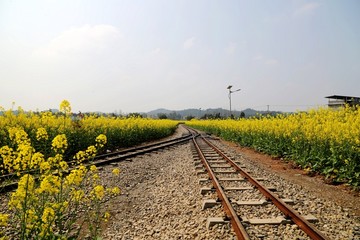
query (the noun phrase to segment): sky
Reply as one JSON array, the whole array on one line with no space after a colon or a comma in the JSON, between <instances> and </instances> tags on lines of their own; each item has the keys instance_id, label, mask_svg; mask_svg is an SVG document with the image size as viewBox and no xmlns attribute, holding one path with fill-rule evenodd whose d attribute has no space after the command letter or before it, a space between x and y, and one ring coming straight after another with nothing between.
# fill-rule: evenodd
<instances>
[{"instance_id":1,"label":"sky","mask_svg":"<svg viewBox=\"0 0 360 240\"><path fill-rule=\"evenodd\" d=\"M231 94L232 110L242 110L248 108L259 110L293 111L319 107L327 104L326 96L333 95L360 96L360 0L318 0L314 1L296 0L246 0L170 0L116 0L0 0L0 106L8 110L13 106L20 106L25 110L45 110L58 108L62 100L66 99L71 103L72 111L118 113L145 112L164 107L169 110L221 108L229 109L228 85L233 85L232 90L242 89Z\"/></svg>"}]
</instances>

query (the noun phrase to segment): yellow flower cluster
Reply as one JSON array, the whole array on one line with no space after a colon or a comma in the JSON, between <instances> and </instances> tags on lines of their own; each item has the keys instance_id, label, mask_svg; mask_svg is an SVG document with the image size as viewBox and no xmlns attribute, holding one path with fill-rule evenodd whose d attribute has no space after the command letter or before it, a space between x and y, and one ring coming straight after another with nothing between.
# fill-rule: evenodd
<instances>
[{"instance_id":1,"label":"yellow flower cluster","mask_svg":"<svg viewBox=\"0 0 360 240\"><path fill-rule=\"evenodd\" d=\"M39 113L27 112L27 113L20 109L18 113L14 114L11 110L5 111L0 117L0 141L3 145L7 145L16 151L18 145L23 144L29 145L32 144L36 151L43 153L46 158L54 152L64 154L67 160L71 158L81 150L85 151L88 146L93 145L98 149L98 153L102 153L108 149L113 149L132 146L146 141L153 140L170 135L176 128L178 122L171 120L158 120L143 118L127 118L108 116L89 115L87 113L80 118L72 117L68 114L53 114L50 112L43 112ZM64 112L70 113L71 109L70 103L66 100L61 103L60 110ZM66 133L66 139L59 136ZM50 138L54 142L49 142ZM60 148L63 152L58 152ZM13 145L9 144L12 141Z\"/></svg>"},{"instance_id":2,"label":"yellow flower cluster","mask_svg":"<svg viewBox=\"0 0 360 240\"><path fill-rule=\"evenodd\" d=\"M113 174L117 176L119 175L120 171L120 169L116 168L115 167L112 171Z\"/></svg>"},{"instance_id":3,"label":"yellow flower cluster","mask_svg":"<svg viewBox=\"0 0 360 240\"><path fill-rule=\"evenodd\" d=\"M105 190L104 186L100 185L96 185L98 186L95 186L91 194L92 194L93 198L97 199L98 200L102 200L105 194Z\"/></svg>"},{"instance_id":4,"label":"yellow flower cluster","mask_svg":"<svg viewBox=\"0 0 360 240\"><path fill-rule=\"evenodd\" d=\"M90 160L90 159L95 157L98 151L97 147L96 149L97 144L96 146L90 145L85 151L81 151L77 152L73 158L80 164L81 163L85 160L87 159Z\"/></svg>"},{"instance_id":5,"label":"yellow flower cluster","mask_svg":"<svg viewBox=\"0 0 360 240\"><path fill-rule=\"evenodd\" d=\"M80 164L86 159L91 160L94 156L107 150L130 146L170 135L176 128L178 122L170 120L157 120L141 118L125 118L109 116L84 115L79 118L70 115L71 107L69 101L65 100L60 104L60 113L54 114L50 112L25 112L19 107L16 115L12 110L5 111L3 108L0 117L0 174L15 173L19 176L18 189L11 194L9 201L9 215L0 213L0 226L11 227L11 231L15 232L23 239L41 238L45 239L66 238L77 219L74 213L83 210L87 223L82 226L89 226L90 233L95 239L101 220L107 220L110 215L102 209L102 202L121 193L117 186L104 186L102 182L101 173L95 166L85 166ZM69 159L75 159L80 165L75 169L69 170ZM29 171L37 173L39 178L35 183L34 176L30 175ZM120 169L113 169L113 175L120 175ZM4 234L0 232L0 240Z\"/></svg>"},{"instance_id":6,"label":"yellow flower cluster","mask_svg":"<svg viewBox=\"0 0 360 240\"><path fill-rule=\"evenodd\" d=\"M341 181L347 181L355 186L360 186L360 175L357 173L360 166L360 108L349 107L345 107L337 110L323 108L307 112L303 112L287 115L280 115L272 117L264 116L255 118L234 120L229 119L225 120L192 120L186 124L218 135L225 138L270 154L292 159L302 166L311 168L312 170L324 173L326 176L336 178Z\"/></svg>"},{"instance_id":7,"label":"yellow flower cluster","mask_svg":"<svg viewBox=\"0 0 360 240\"><path fill-rule=\"evenodd\" d=\"M90 166L90 172L86 166L81 165L76 169L71 170L68 175L63 175L61 171L68 170L68 166L67 162L63 160L63 155L58 153L54 156L47 159L40 152L25 151L27 145L18 145L19 152L13 151L10 147L5 146L0 149L0 153L3 160L8 159L13 161L5 161L6 166L12 166L19 161L25 166L39 166L41 174L37 185L33 176L22 172L17 173L23 174L18 183L18 187L16 191L12 193L9 202L9 208L16 216L10 221L15 222L10 226L20 225L19 233L22 238L31 238L38 236L44 239L53 239L55 232L64 231L63 226L69 226L62 222L64 216L70 216L77 217L71 213L80 207L97 216L101 216L101 202L106 195L113 196L120 194L120 189L117 187L110 188L105 191L105 187L100 184L100 179L96 166ZM60 147L66 148L66 139L65 135L61 135L53 141L53 147L58 152L64 152ZM9 226L9 215L4 214L0 214L0 226ZM91 156L96 153L96 148L93 146L85 150L85 154ZM87 218L90 225L94 225L97 230L100 223L96 220L93 224L91 218ZM91 192L84 191L85 187L92 183L94 186ZM74 224L74 220L69 219L69 224ZM15 137L12 141L17 141ZM97 234L96 230L93 234ZM0 231L0 239L2 234Z\"/></svg>"},{"instance_id":8,"label":"yellow flower cluster","mask_svg":"<svg viewBox=\"0 0 360 240\"><path fill-rule=\"evenodd\" d=\"M66 114L70 114L71 112L71 106L69 101L67 100L63 100L60 105L60 112L62 112Z\"/></svg>"},{"instance_id":9,"label":"yellow flower cluster","mask_svg":"<svg viewBox=\"0 0 360 240\"><path fill-rule=\"evenodd\" d=\"M97 137L96 138L96 144L98 147L99 148L103 148L107 142L107 138L106 135L102 134L101 134Z\"/></svg>"},{"instance_id":10,"label":"yellow flower cluster","mask_svg":"<svg viewBox=\"0 0 360 240\"><path fill-rule=\"evenodd\" d=\"M121 191L118 187L115 187L107 189L107 191L114 195L119 195Z\"/></svg>"},{"instance_id":11,"label":"yellow flower cluster","mask_svg":"<svg viewBox=\"0 0 360 240\"><path fill-rule=\"evenodd\" d=\"M36 193L43 194L41 193L55 194L59 193L61 185L61 181L60 177L53 175L47 175L45 176L44 176L40 183L40 184L39 188L36 189Z\"/></svg>"},{"instance_id":12,"label":"yellow flower cluster","mask_svg":"<svg viewBox=\"0 0 360 240\"><path fill-rule=\"evenodd\" d=\"M60 134L55 137L52 142L52 148L57 154L58 152L62 153L66 150L68 146L67 139L65 134Z\"/></svg>"},{"instance_id":13,"label":"yellow flower cluster","mask_svg":"<svg viewBox=\"0 0 360 240\"><path fill-rule=\"evenodd\" d=\"M23 207L23 203L29 202L33 200L36 200L35 189L35 181L33 176L28 174L24 174L20 179L18 183L18 187L16 191L11 196L11 198L9 202L9 207L14 210L17 209L22 209Z\"/></svg>"},{"instance_id":14,"label":"yellow flower cluster","mask_svg":"<svg viewBox=\"0 0 360 240\"><path fill-rule=\"evenodd\" d=\"M14 142L18 145L30 145L30 139L28 138L28 134L22 128L18 127L12 127L8 129L9 135L10 140Z\"/></svg>"},{"instance_id":15,"label":"yellow flower cluster","mask_svg":"<svg viewBox=\"0 0 360 240\"><path fill-rule=\"evenodd\" d=\"M95 146L89 146L86 151L86 155L91 158L91 157L95 157L97 152L97 150Z\"/></svg>"},{"instance_id":16,"label":"yellow flower cluster","mask_svg":"<svg viewBox=\"0 0 360 240\"><path fill-rule=\"evenodd\" d=\"M7 226L9 217L9 214L1 214L0 212L0 227Z\"/></svg>"},{"instance_id":17,"label":"yellow flower cluster","mask_svg":"<svg viewBox=\"0 0 360 240\"><path fill-rule=\"evenodd\" d=\"M65 180L65 184L69 186L73 185L78 186L82 183L87 172L87 170L85 166L81 165L78 169L75 169L70 172L70 174L66 176Z\"/></svg>"},{"instance_id":18,"label":"yellow flower cluster","mask_svg":"<svg viewBox=\"0 0 360 240\"><path fill-rule=\"evenodd\" d=\"M43 224L49 225L48 224L52 222L55 216L55 210L50 207L46 207L43 212L42 219L41 217Z\"/></svg>"},{"instance_id":19,"label":"yellow flower cluster","mask_svg":"<svg viewBox=\"0 0 360 240\"><path fill-rule=\"evenodd\" d=\"M43 140L47 140L48 138L48 134L45 128L41 127L37 129L36 134L36 139L39 141Z\"/></svg>"},{"instance_id":20,"label":"yellow flower cluster","mask_svg":"<svg viewBox=\"0 0 360 240\"><path fill-rule=\"evenodd\" d=\"M40 237L45 238L49 237L49 232L50 234L53 230L52 225L56 218L54 209L50 207L45 207L41 219L42 223L41 224L41 230L39 234Z\"/></svg>"}]
</instances>

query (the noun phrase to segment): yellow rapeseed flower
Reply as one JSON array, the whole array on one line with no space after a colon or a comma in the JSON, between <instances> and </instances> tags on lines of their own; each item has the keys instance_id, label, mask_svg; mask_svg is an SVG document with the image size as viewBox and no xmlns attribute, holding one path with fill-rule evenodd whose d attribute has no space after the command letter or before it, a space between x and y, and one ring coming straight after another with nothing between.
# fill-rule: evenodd
<instances>
[{"instance_id":1,"label":"yellow rapeseed flower","mask_svg":"<svg viewBox=\"0 0 360 240\"><path fill-rule=\"evenodd\" d=\"M71 112L71 106L69 101L67 100L63 100L60 104L60 111L66 114L70 114Z\"/></svg>"},{"instance_id":2,"label":"yellow rapeseed flower","mask_svg":"<svg viewBox=\"0 0 360 240\"><path fill-rule=\"evenodd\" d=\"M120 189L118 187L114 187L111 189L111 193L115 195L121 194L119 193L121 192Z\"/></svg>"},{"instance_id":3,"label":"yellow rapeseed flower","mask_svg":"<svg viewBox=\"0 0 360 240\"><path fill-rule=\"evenodd\" d=\"M56 152L63 152L67 149L68 145L66 135L64 134L60 134L55 137L52 142L52 149Z\"/></svg>"},{"instance_id":4,"label":"yellow rapeseed flower","mask_svg":"<svg viewBox=\"0 0 360 240\"><path fill-rule=\"evenodd\" d=\"M120 171L120 169L116 168L115 167L112 171L113 174L117 176L119 175Z\"/></svg>"},{"instance_id":5,"label":"yellow rapeseed flower","mask_svg":"<svg viewBox=\"0 0 360 240\"><path fill-rule=\"evenodd\" d=\"M61 179L57 176L53 175L47 175L41 180L39 188L35 191L40 194L44 192L51 194L55 194L59 192L60 190L61 183Z\"/></svg>"},{"instance_id":6,"label":"yellow rapeseed flower","mask_svg":"<svg viewBox=\"0 0 360 240\"><path fill-rule=\"evenodd\" d=\"M94 157L96 156L97 150L95 146L92 145L88 147L86 151L87 156L90 157Z\"/></svg>"},{"instance_id":7,"label":"yellow rapeseed flower","mask_svg":"<svg viewBox=\"0 0 360 240\"><path fill-rule=\"evenodd\" d=\"M9 135L10 140L14 141L15 143L19 145L20 144L24 144L29 145L30 143L30 139L28 138L28 134L21 128L16 127L12 127L8 129Z\"/></svg>"},{"instance_id":8,"label":"yellow rapeseed flower","mask_svg":"<svg viewBox=\"0 0 360 240\"><path fill-rule=\"evenodd\" d=\"M62 170L65 171L69 168L67 162L65 161L60 161L59 165Z\"/></svg>"},{"instance_id":9,"label":"yellow rapeseed flower","mask_svg":"<svg viewBox=\"0 0 360 240\"><path fill-rule=\"evenodd\" d=\"M9 217L9 214L4 214L0 213L0 227L3 226L7 226Z\"/></svg>"},{"instance_id":10,"label":"yellow rapeseed flower","mask_svg":"<svg viewBox=\"0 0 360 240\"><path fill-rule=\"evenodd\" d=\"M47 140L48 138L48 134L45 128L41 127L37 129L36 135L36 139L39 141L43 140Z\"/></svg>"},{"instance_id":11,"label":"yellow rapeseed flower","mask_svg":"<svg viewBox=\"0 0 360 240\"><path fill-rule=\"evenodd\" d=\"M41 219L43 223L48 224L52 222L54 218L55 214L55 213L54 209L50 207L46 207L43 212L42 217Z\"/></svg>"},{"instance_id":12,"label":"yellow rapeseed flower","mask_svg":"<svg viewBox=\"0 0 360 240\"><path fill-rule=\"evenodd\" d=\"M102 134L101 134L96 138L95 142L96 140L96 145L101 148L105 146L104 145L107 143L107 139L106 135Z\"/></svg>"},{"instance_id":13,"label":"yellow rapeseed flower","mask_svg":"<svg viewBox=\"0 0 360 240\"><path fill-rule=\"evenodd\" d=\"M36 214L35 210L32 208L28 208L30 209L26 209L25 218L25 222L27 223L26 227L28 230L32 229L34 225L37 221L38 220L38 216Z\"/></svg>"},{"instance_id":14,"label":"yellow rapeseed flower","mask_svg":"<svg viewBox=\"0 0 360 240\"><path fill-rule=\"evenodd\" d=\"M103 219L104 219L105 222L107 222L110 217L110 213L109 212L105 212L104 215Z\"/></svg>"},{"instance_id":15,"label":"yellow rapeseed flower","mask_svg":"<svg viewBox=\"0 0 360 240\"><path fill-rule=\"evenodd\" d=\"M98 186L95 186L92 192L94 198L99 199L97 200L102 200L105 194L105 191L104 186L100 185L96 185Z\"/></svg>"},{"instance_id":16,"label":"yellow rapeseed flower","mask_svg":"<svg viewBox=\"0 0 360 240\"><path fill-rule=\"evenodd\" d=\"M34 193L35 181L33 176L28 174L25 174L25 175L21 177L18 183L18 187L16 191L15 192L11 194L11 198L8 204L11 209L21 209L21 207L24 201L28 201L29 199L34 198Z\"/></svg>"},{"instance_id":17,"label":"yellow rapeseed flower","mask_svg":"<svg viewBox=\"0 0 360 240\"><path fill-rule=\"evenodd\" d=\"M95 165L91 165L90 168L91 173L92 172L96 172L97 171L97 167Z\"/></svg>"},{"instance_id":18,"label":"yellow rapeseed flower","mask_svg":"<svg viewBox=\"0 0 360 240\"><path fill-rule=\"evenodd\" d=\"M87 157L87 155L85 151L80 151L76 153L74 157L75 161L76 159L78 163L80 163L86 159Z\"/></svg>"},{"instance_id":19,"label":"yellow rapeseed flower","mask_svg":"<svg viewBox=\"0 0 360 240\"><path fill-rule=\"evenodd\" d=\"M73 190L71 193L72 197L74 198L75 202L81 202L83 199L85 195L84 190L80 189L81 190Z\"/></svg>"},{"instance_id":20,"label":"yellow rapeseed flower","mask_svg":"<svg viewBox=\"0 0 360 240\"><path fill-rule=\"evenodd\" d=\"M33 154L31 158L30 167L32 169L38 168L41 164L42 163L44 162L44 155L42 153L38 152L37 152Z\"/></svg>"},{"instance_id":21,"label":"yellow rapeseed flower","mask_svg":"<svg viewBox=\"0 0 360 240\"><path fill-rule=\"evenodd\" d=\"M0 155L2 159L3 163L3 168L11 171L11 169L13 169L14 158L15 160L16 156L14 154L14 153L13 149L8 146L4 146L0 148Z\"/></svg>"},{"instance_id":22,"label":"yellow rapeseed flower","mask_svg":"<svg viewBox=\"0 0 360 240\"><path fill-rule=\"evenodd\" d=\"M49 162L48 161L44 161L40 163L40 171L41 173L45 173L49 171L51 168L51 166Z\"/></svg>"}]
</instances>

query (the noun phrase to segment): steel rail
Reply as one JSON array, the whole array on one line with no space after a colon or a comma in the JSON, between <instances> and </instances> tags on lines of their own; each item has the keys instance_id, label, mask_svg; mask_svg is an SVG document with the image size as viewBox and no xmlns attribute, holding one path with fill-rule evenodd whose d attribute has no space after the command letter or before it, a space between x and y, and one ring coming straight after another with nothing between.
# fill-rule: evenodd
<instances>
[{"instance_id":1,"label":"steel rail","mask_svg":"<svg viewBox=\"0 0 360 240\"><path fill-rule=\"evenodd\" d=\"M231 164L236 171L237 171L254 186L269 200L281 211L283 212L285 216L289 218L311 238L315 240L322 240L329 239L312 224L304 218L292 208L283 201L278 197L262 185L255 179L232 160L228 157L213 144L204 138L204 141L210 146L227 161Z\"/></svg>"},{"instance_id":2,"label":"steel rail","mask_svg":"<svg viewBox=\"0 0 360 240\"><path fill-rule=\"evenodd\" d=\"M146 145L120 151L106 154L98 155L98 160L94 162L89 161L83 165L87 166L93 165L98 166L107 165L111 163L117 162L140 155L141 155L155 151L169 147L189 141L192 139L193 135L190 134L188 135L177 138L156 143ZM17 188L19 182L15 181L7 184L0 185L0 193L8 192ZM69 172L77 167L74 165L64 172ZM109 159L103 159L109 157L113 157ZM101 160L99 156L103 156ZM4 183L4 180L1 182L0 183ZM7 177L10 175L8 173Z\"/></svg>"},{"instance_id":3,"label":"steel rail","mask_svg":"<svg viewBox=\"0 0 360 240\"><path fill-rule=\"evenodd\" d=\"M229 218L233 228L236 234L237 238L242 240L246 240L250 239L250 238L239 218L226 195L224 191L207 161L205 156L202 151L196 140L196 136L195 138L194 136L192 140L197 152L200 157L202 162L205 167L214 186L218 196L224 208L228 218ZM203 139L205 138L200 138Z\"/></svg>"},{"instance_id":4,"label":"steel rail","mask_svg":"<svg viewBox=\"0 0 360 240\"><path fill-rule=\"evenodd\" d=\"M135 151L130 152L123 155L117 156L113 158L109 159L100 160L91 164L92 165L100 166L102 165L106 165L115 162L125 159L148 153L162 149L168 147L182 143L186 142L192 139L193 135L189 135L185 137L176 138L175 140L171 141L162 142L157 144L152 144L150 147L146 148L142 147L134 149Z\"/></svg>"},{"instance_id":5,"label":"steel rail","mask_svg":"<svg viewBox=\"0 0 360 240\"><path fill-rule=\"evenodd\" d=\"M95 156L96 157L92 160L102 159L108 157L117 156L115 155L124 154L129 152L138 151L143 149L147 149L149 148L158 146L160 144L165 144L169 143L176 142L182 139L188 140L192 135L191 134L187 134L187 135L172 139L159 142L155 143L148 144L136 147L133 147L122 150L109 153L102 154Z\"/></svg>"},{"instance_id":6,"label":"steel rail","mask_svg":"<svg viewBox=\"0 0 360 240\"><path fill-rule=\"evenodd\" d=\"M115 156L122 155L132 152L139 151L143 149L148 149L154 147L159 146L159 144L175 143L180 140L182 139L186 140L190 140L189 138L193 135L189 133L189 134L180 137L155 143L148 144L140 146L128 148L122 150L96 155L95 157L86 159L82 161L83 163L90 162L94 163L94 161L98 161L98 160L107 158ZM9 174L0 175L0 183L5 180L10 179L16 178L17 173L7 173ZM33 170L20 172L23 174L28 173L35 173L39 170L37 169ZM71 161L67 161L67 162L69 166L73 166L77 164L76 161L72 160Z\"/></svg>"}]
</instances>

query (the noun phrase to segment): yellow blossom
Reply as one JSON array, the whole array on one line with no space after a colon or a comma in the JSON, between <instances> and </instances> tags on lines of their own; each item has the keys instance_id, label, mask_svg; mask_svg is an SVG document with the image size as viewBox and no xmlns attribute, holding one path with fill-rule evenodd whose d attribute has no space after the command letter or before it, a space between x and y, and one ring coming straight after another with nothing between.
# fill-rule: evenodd
<instances>
[{"instance_id":1,"label":"yellow blossom","mask_svg":"<svg viewBox=\"0 0 360 240\"><path fill-rule=\"evenodd\" d=\"M54 218L55 214L54 208L53 210L51 207L46 207L43 212L42 217L42 219L41 217L43 223L47 224L52 222Z\"/></svg>"},{"instance_id":2,"label":"yellow blossom","mask_svg":"<svg viewBox=\"0 0 360 240\"><path fill-rule=\"evenodd\" d=\"M97 146L101 148L105 146L104 145L107 143L107 139L106 135L102 134L101 134L96 138L95 142L96 141Z\"/></svg>"},{"instance_id":3,"label":"yellow blossom","mask_svg":"<svg viewBox=\"0 0 360 240\"><path fill-rule=\"evenodd\" d=\"M110 217L110 213L109 212L105 212L104 215L103 219L104 219L105 222L107 222Z\"/></svg>"},{"instance_id":4,"label":"yellow blossom","mask_svg":"<svg viewBox=\"0 0 360 240\"><path fill-rule=\"evenodd\" d=\"M93 146L89 146L86 151L87 156L90 157L95 157L97 152L97 151L96 147L92 145Z\"/></svg>"},{"instance_id":5,"label":"yellow blossom","mask_svg":"<svg viewBox=\"0 0 360 240\"><path fill-rule=\"evenodd\" d=\"M76 202L79 202L84 198L85 194L83 190L81 189L79 190L75 190L71 192L72 197L73 197Z\"/></svg>"},{"instance_id":6,"label":"yellow blossom","mask_svg":"<svg viewBox=\"0 0 360 240\"><path fill-rule=\"evenodd\" d=\"M32 169L37 168L38 168L40 164L44 162L44 155L42 153L38 152L37 152L33 154L31 158L30 168Z\"/></svg>"},{"instance_id":7,"label":"yellow blossom","mask_svg":"<svg viewBox=\"0 0 360 240\"><path fill-rule=\"evenodd\" d=\"M80 163L86 159L87 157L87 155L85 151L80 151L76 153L74 157L75 161L76 159L78 163Z\"/></svg>"},{"instance_id":8,"label":"yellow blossom","mask_svg":"<svg viewBox=\"0 0 360 240\"><path fill-rule=\"evenodd\" d=\"M51 194L55 194L59 192L60 191L61 179L57 176L51 175L47 175L41 180L39 188L35 191L37 192L40 193L46 192Z\"/></svg>"},{"instance_id":9,"label":"yellow blossom","mask_svg":"<svg viewBox=\"0 0 360 240\"><path fill-rule=\"evenodd\" d=\"M60 104L60 111L66 114L70 114L71 112L71 106L69 101L67 100L63 100Z\"/></svg>"},{"instance_id":10,"label":"yellow blossom","mask_svg":"<svg viewBox=\"0 0 360 240\"><path fill-rule=\"evenodd\" d=\"M64 134L60 134L55 137L52 142L52 149L56 152L63 152L67 149L68 145L66 135Z\"/></svg>"},{"instance_id":11,"label":"yellow blossom","mask_svg":"<svg viewBox=\"0 0 360 240\"><path fill-rule=\"evenodd\" d=\"M17 209L21 208L22 203L28 199L32 198L34 194L34 190L35 182L33 175L26 174L25 175L21 177L18 183L18 187L16 191L15 192L11 194L11 198L9 202L9 207Z\"/></svg>"},{"instance_id":12,"label":"yellow blossom","mask_svg":"<svg viewBox=\"0 0 360 240\"><path fill-rule=\"evenodd\" d=\"M7 226L8 222L9 214L4 214L0 213L0 227L3 226Z\"/></svg>"},{"instance_id":13,"label":"yellow blossom","mask_svg":"<svg viewBox=\"0 0 360 240\"><path fill-rule=\"evenodd\" d=\"M118 187L114 187L111 189L111 193L115 195L116 195L120 194L120 189Z\"/></svg>"},{"instance_id":14,"label":"yellow blossom","mask_svg":"<svg viewBox=\"0 0 360 240\"><path fill-rule=\"evenodd\" d=\"M117 176L119 175L120 171L120 169L116 168L115 167L112 171L113 174Z\"/></svg>"},{"instance_id":15,"label":"yellow blossom","mask_svg":"<svg viewBox=\"0 0 360 240\"><path fill-rule=\"evenodd\" d=\"M86 168L84 166L80 166L79 169L75 169L70 172L70 174L65 177L65 181L66 185L73 185L78 186L82 183L87 171L86 172Z\"/></svg>"},{"instance_id":16,"label":"yellow blossom","mask_svg":"<svg viewBox=\"0 0 360 240\"><path fill-rule=\"evenodd\" d=\"M36 139L39 141L43 140L47 140L48 138L48 134L45 128L41 127L37 129L36 135Z\"/></svg>"},{"instance_id":17,"label":"yellow blossom","mask_svg":"<svg viewBox=\"0 0 360 240\"><path fill-rule=\"evenodd\" d=\"M100 179L99 175L96 173L95 172L92 176L92 177L94 181L95 184L96 180Z\"/></svg>"},{"instance_id":18,"label":"yellow blossom","mask_svg":"<svg viewBox=\"0 0 360 240\"><path fill-rule=\"evenodd\" d=\"M95 165L91 165L90 168L91 173L92 172L96 172L97 171L97 167Z\"/></svg>"},{"instance_id":19,"label":"yellow blossom","mask_svg":"<svg viewBox=\"0 0 360 240\"><path fill-rule=\"evenodd\" d=\"M105 194L105 191L104 186L100 185L96 185L98 186L95 186L92 192L92 193L94 197L95 198L99 200L102 200Z\"/></svg>"},{"instance_id":20,"label":"yellow blossom","mask_svg":"<svg viewBox=\"0 0 360 240\"><path fill-rule=\"evenodd\" d=\"M61 162L59 164L61 169L65 171L66 170L69 168L67 162L63 161L59 161Z\"/></svg>"},{"instance_id":21,"label":"yellow blossom","mask_svg":"<svg viewBox=\"0 0 360 240\"><path fill-rule=\"evenodd\" d=\"M44 161L40 163L40 171L41 173L45 173L49 171L51 168L51 166L49 162L45 161Z\"/></svg>"},{"instance_id":22,"label":"yellow blossom","mask_svg":"<svg viewBox=\"0 0 360 240\"><path fill-rule=\"evenodd\" d=\"M18 145L23 144L29 145L30 143L30 138L29 140L28 135L24 130L24 129L16 127L11 127L13 128L9 128L9 131L8 129L10 140L11 140L18 144Z\"/></svg>"},{"instance_id":23,"label":"yellow blossom","mask_svg":"<svg viewBox=\"0 0 360 240\"><path fill-rule=\"evenodd\" d=\"M26 210L25 217L25 222L27 223L26 226L27 229L31 229L34 225L38 219L38 215L37 217L35 210L31 208L30 208Z\"/></svg>"}]
</instances>

